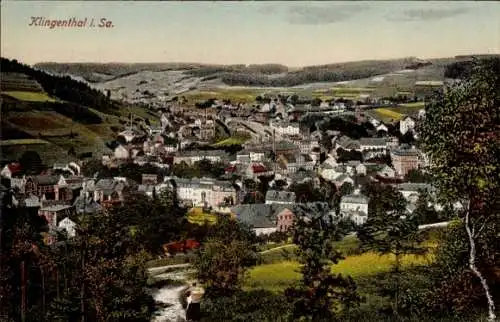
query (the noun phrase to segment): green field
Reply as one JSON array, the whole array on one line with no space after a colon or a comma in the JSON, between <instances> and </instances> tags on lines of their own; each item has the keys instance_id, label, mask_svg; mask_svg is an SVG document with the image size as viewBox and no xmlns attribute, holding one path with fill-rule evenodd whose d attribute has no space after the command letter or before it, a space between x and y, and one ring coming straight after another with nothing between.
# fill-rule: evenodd
<instances>
[{"instance_id":1,"label":"green field","mask_svg":"<svg viewBox=\"0 0 500 322\"><path fill-rule=\"evenodd\" d=\"M18 91L7 91L1 93L4 94L14 98L21 101L34 102L56 102L57 100L47 95L47 93L43 92L38 92Z\"/></svg>"},{"instance_id":2,"label":"green field","mask_svg":"<svg viewBox=\"0 0 500 322\"><path fill-rule=\"evenodd\" d=\"M246 142L246 141L250 139L247 137L230 137L228 138L223 140L216 143L211 146L216 147L221 147L235 145L240 145Z\"/></svg>"},{"instance_id":3,"label":"green field","mask_svg":"<svg viewBox=\"0 0 500 322\"><path fill-rule=\"evenodd\" d=\"M35 145L39 144L41 145L45 144L49 144L49 142L44 140L38 139L14 139L12 140L4 140L0 141L0 145L2 146L6 146L25 145Z\"/></svg>"},{"instance_id":4,"label":"green field","mask_svg":"<svg viewBox=\"0 0 500 322\"><path fill-rule=\"evenodd\" d=\"M86 125L76 122L69 118L53 111L27 111L25 112L12 112L3 117L2 124L5 128L23 132L33 137L38 137L42 134L41 140L35 139L31 139L23 141L15 140L10 140L6 142L17 142L17 149L4 149L4 157L10 159L15 159L19 157L18 151L25 150L34 150L39 153L43 160L50 163L58 161L58 156L62 159L67 160L71 159L68 155L68 150L73 147L77 154L87 152L91 152L95 155L110 151L105 145L105 140L111 139L112 132L107 136L93 130L91 125ZM104 124L96 125L96 126L109 128L112 124ZM71 138L67 136L72 133L77 136Z\"/></svg>"},{"instance_id":5,"label":"green field","mask_svg":"<svg viewBox=\"0 0 500 322\"><path fill-rule=\"evenodd\" d=\"M300 279L300 264L295 261L285 261L277 263L260 265L250 270L248 278L245 285L246 289L264 289L272 291L281 291L294 283ZM394 256L386 255L382 256L372 253L365 253L365 254L349 256L332 267L333 272L352 276L353 278L369 276L390 271L394 262ZM409 255L403 258L403 265L406 267L413 265L425 264L432 260L432 256L420 257Z\"/></svg>"},{"instance_id":6,"label":"green field","mask_svg":"<svg viewBox=\"0 0 500 322\"><path fill-rule=\"evenodd\" d=\"M215 89L204 91L198 91L188 92L182 95L188 100L188 104L193 105L197 102L202 102L212 98L223 100L223 99L230 100L234 103L238 102L247 103L254 102L256 97L264 92L264 91L260 89L250 88L246 88L242 89Z\"/></svg>"},{"instance_id":7,"label":"green field","mask_svg":"<svg viewBox=\"0 0 500 322\"><path fill-rule=\"evenodd\" d=\"M399 112L397 108L378 108L374 110L373 109L374 116L384 122L398 121L402 119L404 115L400 113Z\"/></svg>"}]
</instances>

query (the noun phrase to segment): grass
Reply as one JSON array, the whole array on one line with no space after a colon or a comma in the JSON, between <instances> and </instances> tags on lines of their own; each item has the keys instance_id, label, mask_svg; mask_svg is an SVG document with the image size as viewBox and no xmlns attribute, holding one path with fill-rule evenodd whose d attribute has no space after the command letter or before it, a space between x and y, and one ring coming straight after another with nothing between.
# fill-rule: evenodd
<instances>
[{"instance_id":1,"label":"grass","mask_svg":"<svg viewBox=\"0 0 500 322\"><path fill-rule=\"evenodd\" d=\"M300 279L300 264L295 261L284 261L278 263L266 264L257 266L250 270L246 285L246 289L264 289L272 291L281 291L296 282ZM394 256L387 255L381 256L374 253L363 253L365 254L349 256L337 264L332 266L332 271L344 275L349 275L355 278L369 276L390 271L394 262ZM403 266L408 267L415 265L427 264L432 257L418 257L411 255L403 256Z\"/></svg>"},{"instance_id":2,"label":"grass","mask_svg":"<svg viewBox=\"0 0 500 322\"><path fill-rule=\"evenodd\" d=\"M189 104L193 105L197 102L202 102L212 98L215 98L220 100L227 99L234 103L237 102L250 103L255 101L256 96L262 94L263 90L257 89L246 88L244 89L215 89L204 91L198 91L188 92L181 95L185 96Z\"/></svg>"},{"instance_id":3,"label":"grass","mask_svg":"<svg viewBox=\"0 0 500 322\"><path fill-rule=\"evenodd\" d=\"M38 139L15 139L11 140L2 140L0 143L1 146L6 146L25 145L34 145L41 144L41 145L45 144L49 144L49 142L44 140Z\"/></svg>"},{"instance_id":4,"label":"grass","mask_svg":"<svg viewBox=\"0 0 500 322\"><path fill-rule=\"evenodd\" d=\"M206 221L210 224L215 224L217 220L217 215L212 213L208 213L204 212L202 208L196 207L197 208L193 208L187 213L188 220L190 223L203 225Z\"/></svg>"},{"instance_id":5,"label":"grass","mask_svg":"<svg viewBox=\"0 0 500 322\"><path fill-rule=\"evenodd\" d=\"M212 145L214 147L222 147L236 145L240 145L244 143L248 140L249 140L249 137L242 137L234 136L220 141Z\"/></svg>"},{"instance_id":6,"label":"grass","mask_svg":"<svg viewBox=\"0 0 500 322\"><path fill-rule=\"evenodd\" d=\"M43 92L39 92L19 91L6 91L1 93L4 94L21 101L34 102L56 102L57 100L49 96L48 95L47 93Z\"/></svg>"},{"instance_id":7,"label":"grass","mask_svg":"<svg viewBox=\"0 0 500 322\"><path fill-rule=\"evenodd\" d=\"M47 162L54 162L58 161L57 155L64 160L68 159L68 150L73 147L76 153L92 152L94 154L100 154L109 150L105 145L105 140L111 139L113 136L102 136L103 133L95 132L87 125L76 122L69 118L53 111L29 111L24 112L12 112L5 116L4 120L8 126L36 137L40 134L48 137L43 137L44 141L52 143L43 145L35 151L41 155L42 159L48 158ZM9 158L17 158L17 151L9 150L8 153L4 153ZM71 139L66 136L72 132L78 135ZM30 145L23 145L30 149ZM108 124L109 128L112 125ZM101 127L104 123L99 125Z\"/></svg>"}]
</instances>

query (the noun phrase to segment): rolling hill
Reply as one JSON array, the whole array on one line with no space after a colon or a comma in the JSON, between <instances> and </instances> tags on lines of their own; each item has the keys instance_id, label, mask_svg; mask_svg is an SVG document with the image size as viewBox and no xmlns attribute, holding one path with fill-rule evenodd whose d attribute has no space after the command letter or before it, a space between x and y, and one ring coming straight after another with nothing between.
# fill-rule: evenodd
<instances>
[{"instance_id":1,"label":"rolling hill","mask_svg":"<svg viewBox=\"0 0 500 322\"><path fill-rule=\"evenodd\" d=\"M377 95L386 96L394 95L399 92L412 92L416 81L443 81L449 64L466 61L471 57L456 57L422 60L414 57L385 60L370 60L292 68L277 64L251 65L211 65L191 63L153 63L123 64L117 63L109 64L87 63L41 63L34 65L38 69L61 75L70 75L85 79L90 87L101 90L110 90L111 98L124 99L130 102L161 103L175 96L184 96L200 100L207 99L203 93L208 93L219 98L233 98L246 101L247 96L253 97L263 91L280 91L289 90L307 92L314 95L314 91L327 91L333 88L362 88Z\"/></svg>"},{"instance_id":2,"label":"rolling hill","mask_svg":"<svg viewBox=\"0 0 500 322\"><path fill-rule=\"evenodd\" d=\"M38 152L44 162L48 164L73 160L80 155L88 155L97 156L110 151L106 143L116 138L116 133L124 129L130 110L139 119L144 119L148 113L139 107L128 106L112 100L101 92L71 78L55 76L19 63L2 58L0 79L2 104L1 115L1 151L2 162L18 159L25 151L32 150Z\"/></svg>"}]
</instances>

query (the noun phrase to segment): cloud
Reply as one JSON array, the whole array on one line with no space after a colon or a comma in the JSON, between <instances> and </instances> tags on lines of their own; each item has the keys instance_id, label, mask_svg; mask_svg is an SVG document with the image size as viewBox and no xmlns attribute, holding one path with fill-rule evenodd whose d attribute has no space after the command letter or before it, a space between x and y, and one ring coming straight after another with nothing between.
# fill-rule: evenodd
<instances>
[{"instance_id":1,"label":"cloud","mask_svg":"<svg viewBox=\"0 0 500 322\"><path fill-rule=\"evenodd\" d=\"M367 5L352 4L350 5L334 5L329 7L305 5L295 5L290 7L282 6L266 6L259 9L259 12L270 15L281 14L289 23L294 24L311 25L330 24L347 20L355 16L356 14L369 8Z\"/></svg>"},{"instance_id":2,"label":"cloud","mask_svg":"<svg viewBox=\"0 0 500 322\"><path fill-rule=\"evenodd\" d=\"M387 19L391 21L436 21L460 15L468 12L473 8L468 8L462 7L464 8L444 9L429 8L415 9L409 9L393 15L386 16Z\"/></svg>"}]
</instances>

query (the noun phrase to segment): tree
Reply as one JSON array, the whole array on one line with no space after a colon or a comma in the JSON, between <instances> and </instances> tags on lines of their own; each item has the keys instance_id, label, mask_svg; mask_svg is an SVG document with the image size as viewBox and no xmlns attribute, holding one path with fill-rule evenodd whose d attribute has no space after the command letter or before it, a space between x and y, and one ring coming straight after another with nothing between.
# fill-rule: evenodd
<instances>
[{"instance_id":1,"label":"tree","mask_svg":"<svg viewBox=\"0 0 500 322\"><path fill-rule=\"evenodd\" d=\"M33 151L27 151L25 152L24 152L19 161L22 169L25 173L32 174L38 174L43 170L43 166L42 161L39 154L37 152Z\"/></svg>"},{"instance_id":2,"label":"tree","mask_svg":"<svg viewBox=\"0 0 500 322\"><path fill-rule=\"evenodd\" d=\"M242 281L248 268L257 263L257 256L255 243L257 237L249 229L227 215L221 215L218 219L217 224L212 227L208 233L206 240L196 254L193 264L196 269L196 275L198 280L206 286L207 290L207 295L214 296L229 295L240 289Z\"/></svg>"},{"instance_id":3,"label":"tree","mask_svg":"<svg viewBox=\"0 0 500 322\"><path fill-rule=\"evenodd\" d=\"M399 288L400 283L401 261L404 254L424 254L427 250L419 246L420 238L418 234L418 223L415 217L406 213L406 201L399 191L390 186L370 186L368 195L370 199L369 208L369 212L367 222L359 228L357 234L363 251L374 251L383 254L391 254L395 255L394 272L396 279L394 294L394 312L398 315L400 291Z\"/></svg>"},{"instance_id":4,"label":"tree","mask_svg":"<svg viewBox=\"0 0 500 322\"><path fill-rule=\"evenodd\" d=\"M359 303L360 299L356 291L356 286L352 278L332 273L331 266L336 264L343 258L340 252L334 248L333 242L342 238L344 232L339 230L337 226L326 220L323 215L324 211L304 208L298 211L300 216L293 229L293 241L298 246L297 253L301 266L302 278L298 286L289 287L284 293L293 304L293 316L294 320L300 319L310 321L332 321L338 308L342 307L345 311ZM303 216L307 213L315 212L309 219Z\"/></svg>"},{"instance_id":5,"label":"tree","mask_svg":"<svg viewBox=\"0 0 500 322\"><path fill-rule=\"evenodd\" d=\"M476 245L483 238L485 228L499 221L500 197L500 133L499 129L500 119L500 59L496 58L476 62L472 75L458 84L448 86L444 92L438 95L426 106L426 118L418 130L422 141L421 147L430 157L432 178L439 191L439 198L445 205L459 201L463 208L459 214L468 237L469 251L469 268L481 283L488 306L488 319L493 322L496 318L494 301L487 281L476 264L479 260Z\"/></svg>"},{"instance_id":6,"label":"tree","mask_svg":"<svg viewBox=\"0 0 500 322\"><path fill-rule=\"evenodd\" d=\"M412 169L406 174L405 179L405 181L416 183L424 183L429 182L429 180L428 175L421 170L419 169Z\"/></svg>"}]
</instances>

